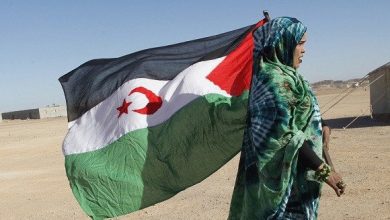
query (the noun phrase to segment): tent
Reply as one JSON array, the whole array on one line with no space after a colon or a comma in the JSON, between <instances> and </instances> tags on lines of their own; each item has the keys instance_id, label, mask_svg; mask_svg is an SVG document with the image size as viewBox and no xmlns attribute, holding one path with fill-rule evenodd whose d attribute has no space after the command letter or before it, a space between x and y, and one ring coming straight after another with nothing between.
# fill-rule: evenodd
<instances>
[{"instance_id":1,"label":"tent","mask_svg":"<svg viewBox=\"0 0 390 220\"><path fill-rule=\"evenodd\" d=\"M382 120L390 120L390 61L382 66L376 69L369 73L370 89L370 102L372 114L374 118Z\"/></svg>"}]
</instances>

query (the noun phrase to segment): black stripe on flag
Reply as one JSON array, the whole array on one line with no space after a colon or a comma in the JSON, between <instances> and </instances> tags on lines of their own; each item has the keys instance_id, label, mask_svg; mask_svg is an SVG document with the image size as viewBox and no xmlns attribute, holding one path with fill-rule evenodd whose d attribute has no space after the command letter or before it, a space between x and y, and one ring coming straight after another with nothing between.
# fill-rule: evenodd
<instances>
[{"instance_id":1,"label":"black stripe on flag","mask_svg":"<svg viewBox=\"0 0 390 220\"><path fill-rule=\"evenodd\" d=\"M244 37L251 31L253 25L243 28L217 35L167 46L149 49L144 50L117 58L105 59L97 59L86 62L77 68L59 78L61 84L64 91L67 105L68 121L73 121L108 97L127 81L137 78L145 78L159 80L171 80L184 69L197 62L209 60L224 56L236 48Z\"/></svg>"}]
</instances>

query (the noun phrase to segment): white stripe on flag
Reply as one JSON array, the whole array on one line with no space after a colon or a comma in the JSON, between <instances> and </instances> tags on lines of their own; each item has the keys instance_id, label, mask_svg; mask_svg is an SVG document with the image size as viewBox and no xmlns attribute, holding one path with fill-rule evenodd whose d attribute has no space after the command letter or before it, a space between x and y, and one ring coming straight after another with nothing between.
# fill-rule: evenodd
<instances>
[{"instance_id":1,"label":"white stripe on flag","mask_svg":"<svg viewBox=\"0 0 390 220\"><path fill-rule=\"evenodd\" d=\"M89 152L103 148L127 133L136 130L160 124L168 119L177 111L200 96L212 93L230 97L230 95L211 82L206 77L215 67L222 62L225 57L197 63L187 68L171 81L154 80L142 78L131 80L124 84L112 95L84 114L78 119L69 123L69 131L65 138L63 145L63 153L66 155ZM147 104L148 100L143 94L137 93L128 96L131 90L140 86L144 87L158 95L163 99L163 103L160 109L153 114L148 116L131 111L142 108ZM118 118L119 113L117 108L122 105L124 98L128 102L132 102L128 109L128 114L123 114Z\"/></svg>"}]
</instances>

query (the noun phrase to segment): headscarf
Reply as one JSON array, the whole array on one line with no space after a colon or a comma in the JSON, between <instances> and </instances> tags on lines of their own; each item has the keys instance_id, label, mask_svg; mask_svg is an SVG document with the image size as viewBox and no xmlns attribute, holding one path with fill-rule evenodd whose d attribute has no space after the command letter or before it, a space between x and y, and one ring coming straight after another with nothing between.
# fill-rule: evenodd
<instances>
[{"instance_id":1,"label":"headscarf","mask_svg":"<svg viewBox=\"0 0 390 220\"><path fill-rule=\"evenodd\" d=\"M260 28L255 31L253 35L256 43L255 42L254 57L263 57L266 61L283 64L292 67L293 61L293 55L295 48L298 44L306 31L307 28L299 21L295 18L285 17L281 17L272 20L264 25Z\"/></svg>"}]
</instances>

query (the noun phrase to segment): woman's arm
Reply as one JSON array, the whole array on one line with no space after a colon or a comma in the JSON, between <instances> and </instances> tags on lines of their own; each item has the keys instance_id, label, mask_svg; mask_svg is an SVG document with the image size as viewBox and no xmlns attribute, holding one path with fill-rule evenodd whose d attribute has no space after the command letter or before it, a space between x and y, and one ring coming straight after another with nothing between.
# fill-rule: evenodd
<instances>
[{"instance_id":1,"label":"woman's arm","mask_svg":"<svg viewBox=\"0 0 390 220\"><path fill-rule=\"evenodd\" d=\"M329 152L329 145L331 130L327 123L322 119L321 118L322 127L323 145L323 155L326 162L326 163L330 165L333 171L335 171L335 168L332 162Z\"/></svg>"},{"instance_id":2,"label":"woman's arm","mask_svg":"<svg viewBox=\"0 0 390 220\"><path fill-rule=\"evenodd\" d=\"M345 191L346 185L343 181L341 176L335 171L331 160L328 151L329 147L328 146L330 134L331 131L329 126L323 122L323 143L324 145L323 150L325 162L320 159L308 145L306 142L302 146L299 151L299 163L305 167L314 170L319 176L319 178L325 178L322 181L326 182L329 186L333 188L337 195L338 196L342 195Z\"/></svg>"},{"instance_id":3,"label":"woman's arm","mask_svg":"<svg viewBox=\"0 0 390 220\"><path fill-rule=\"evenodd\" d=\"M338 196L342 195L344 193L346 185L345 184L342 180L341 176L336 172L326 163L322 161L308 145L306 141L301 148L299 150L299 157L298 159L300 164L301 164L305 167L313 170L316 171L316 176L318 180L326 182L329 186L333 188L337 195Z\"/></svg>"},{"instance_id":4,"label":"woman's arm","mask_svg":"<svg viewBox=\"0 0 390 220\"><path fill-rule=\"evenodd\" d=\"M299 149L298 159L300 164L304 167L314 170L317 170L323 162L317 155L310 147L307 143L308 142L304 142L303 146Z\"/></svg>"},{"instance_id":5,"label":"woman's arm","mask_svg":"<svg viewBox=\"0 0 390 220\"><path fill-rule=\"evenodd\" d=\"M322 118L321 120L322 128L323 140L324 148L325 146L328 150L329 149L328 146L330 138L331 133L331 129L327 123Z\"/></svg>"}]
</instances>

